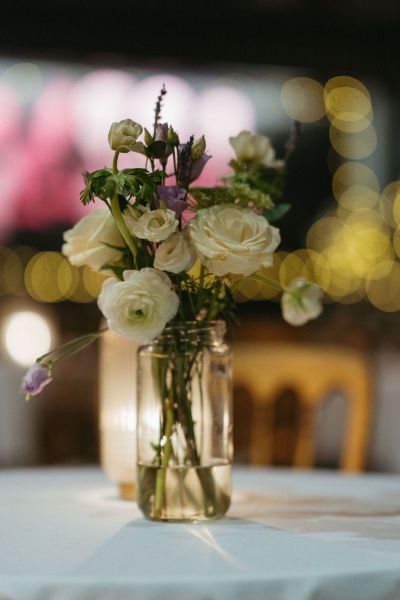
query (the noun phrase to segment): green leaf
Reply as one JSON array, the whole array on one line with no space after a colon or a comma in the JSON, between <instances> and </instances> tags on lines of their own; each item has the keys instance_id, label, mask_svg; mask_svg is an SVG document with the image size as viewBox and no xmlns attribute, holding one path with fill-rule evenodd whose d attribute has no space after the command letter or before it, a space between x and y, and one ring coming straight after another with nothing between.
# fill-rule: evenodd
<instances>
[{"instance_id":1,"label":"green leaf","mask_svg":"<svg viewBox=\"0 0 400 600\"><path fill-rule=\"evenodd\" d=\"M102 265L100 269L101 270L111 270L117 278L123 281L123 272L128 268L124 266L124 267L117 265L107 264L107 263L103 265Z\"/></svg>"},{"instance_id":2,"label":"green leaf","mask_svg":"<svg viewBox=\"0 0 400 600\"><path fill-rule=\"evenodd\" d=\"M280 203L271 209L263 212L264 216L268 221L268 222L273 223L277 221L283 217L290 209L291 208L290 204L286 203Z\"/></svg>"}]
</instances>

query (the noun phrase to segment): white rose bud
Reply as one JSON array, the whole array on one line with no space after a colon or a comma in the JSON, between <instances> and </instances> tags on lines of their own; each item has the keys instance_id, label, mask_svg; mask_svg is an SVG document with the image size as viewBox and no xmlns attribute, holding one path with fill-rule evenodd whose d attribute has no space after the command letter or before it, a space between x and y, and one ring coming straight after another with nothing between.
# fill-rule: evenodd
<instances>
[{"instance_id":1,"label":"white rose bud","mask_svg":"<svg viewBox=\"0 0 400 600\"><path fill-rule=\"evenodd\" d=\"M292 281L282 296L281 305L283 318L290 324L296 326L300 326L313 319L317 318L322 313L322 290L316 285L307 281L303 278L299 278Z\"/></svg>"},{"instance_id":2,"label":"white rose bud","mask_svg":"<svg viewBox=\"0 0 400 600\"><path fill-rule=\"evenodd\" d=\"M269 138L260 134L252 134L247 131L242 131L235 137L230 137L229 141L235 152L238 161L258 163L271 168L281 168L285 162L281 160L276 160L275 156L275 151Z\"/></svg>"},{"instance_id":3,"label":"white rose bud","mask_svg":"<svg viewBox=\"0 0 400 600\"><path fill-rule=\"evenodd\" d=\"M121 259L122 253L117 250L106 245L107 244L118 247L123 247L124 244L109 209L105 208L97 208L84 217L71 229L64 232L64 239L65 243L62 247L62 252L69 260L72 265L79 266L87 265L94 270L100 270L103 265L107 264L111 264Z\"/></svg>"},{"instance_id":4,"label":"white rose bud","mask_svg":"<svg viewBox=\"0 0 400 600\"><path fill-rule=\"evenodd\" d=\"M109 144L112 150L122 153L126 153L130 151L134 151L142 153L144 152L144 147L142 142L137 142L137 138L142 134L143 130L142 126L130 119L126 119L119 122L115 122L111 125L108 136Z\"/></svg>"},{"instance_id":5,"label":"white rose bud","mask_svg":"<svg viewBox=\"0 0 400 600\"><path fill-rule=\"evenodd\" d=\"M178 310L179 298L172 289L170 280L166 274L151 268L145 268L139 271L129 270L123 272L124 282L111 277L105 281L98 299L98 305L106 319L109 329L129 340L144 343L152 340L162 332L167 322L175 316Z\"/></svg>"},{"instance_id":6,"label":"white rose bud","mask_svg":"<svg viewBox=\"0 0 400 600\"><path fill-rule=\"evenodd\" d=\"M196 253L191 243L188 241L183 233L177 232L161 243L157 249L155 255L154 267L160 270L175 273L179 273L185 270L190 270L193 266L196 260Z\"/></svg>"},{"instance_id":7,"label":"white rose bud","mask_svg":"<svg viewBox=\"0 0 400 600\"><path fill-rule=\"evenodd\" d=\"M153 242L160 242L168 238L177 228L179 223L176 217L176 213L169 209L159 209L151 211L145 212L137 221L129 220L129 226L133 234L140 239L146 239Z\"/></svg>"},{"instance_id":8,"label":"white rose bud","mask_svg":"<svg viewBox=\"0 0 400 600\"><path fill-rule=\"evenodd\" d=\"M278 229L270 225L267 220L250 209L228 204L222 204L199 210L195 218L189 222L189 233L198 254L200 260L210 272L218 276L222 276L229 273L247 276L255 272L260 268L271 266L273 261L272 255L280 242L280 234Z\"/></svg>"}]
</instances>

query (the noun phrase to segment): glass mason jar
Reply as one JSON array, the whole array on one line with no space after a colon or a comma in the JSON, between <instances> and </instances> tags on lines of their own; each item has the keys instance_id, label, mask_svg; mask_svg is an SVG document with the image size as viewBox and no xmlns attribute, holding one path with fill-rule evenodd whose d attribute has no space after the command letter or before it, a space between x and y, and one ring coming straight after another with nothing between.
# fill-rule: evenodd
<instances>
[{"instance_id":1,"label":"glass mason jar","mask_svg":"<svg viewBox=\"0 0 400 600\"><path fill-rule=\"evenodd\" d=\"M224 343L225 325L223 321L208 322L189 322L167 327L161 335L148 345L140 347L138 351L138 366L137 423L138 435L137 458L137 502L144 515L149 519L167 521L198 521L218 518L224 515L230 504L230 487L232 455L232 395L231 352L229 346Z\"/></svg>"}]
</instances>

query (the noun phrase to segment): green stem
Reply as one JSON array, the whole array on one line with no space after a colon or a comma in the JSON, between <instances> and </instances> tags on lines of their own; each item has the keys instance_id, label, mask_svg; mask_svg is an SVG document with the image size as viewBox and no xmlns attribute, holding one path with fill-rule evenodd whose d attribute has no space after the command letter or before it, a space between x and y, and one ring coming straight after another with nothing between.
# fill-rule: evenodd
<instances>
[{"instance_id":1,"label":"green stem","mask_svg":"<svg viewBox=\"0 0 400 600\"><path fill-rule=\"evenodd\" d=\"M127 226L120 208L118 194L115 194L111 201L111 212L117 227L120 233L122 238L132 254L134 262L136 267L137 246L135 241L130 232ZM115 152L112 165L113 173L116 174L118 173L118 165L117 167L119 152Z\"/></svg>"},{"instance_id":2,"label":"green stem","mask_svg":"<svg viewBox=\"0 0 400 600\"><path fill-rule=\"evenodd\" d=\"M165 443L163 448L161 466L157 472L155 494L155 502L154 509L155 517L160 518L165 496L165 483L167 470L172 450L171 437L173 429L174 417L173 404L168 399L165 403L165 427L164 436Z\"/></svg>"}]
</instances>

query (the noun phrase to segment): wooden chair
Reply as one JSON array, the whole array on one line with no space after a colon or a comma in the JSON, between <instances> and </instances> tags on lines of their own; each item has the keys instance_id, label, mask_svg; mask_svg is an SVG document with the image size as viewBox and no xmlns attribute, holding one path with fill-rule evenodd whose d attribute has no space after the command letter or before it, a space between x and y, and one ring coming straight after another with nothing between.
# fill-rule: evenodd
<instances>
[{"instance_id":1,"label":"wooden chair","mask_svg":"<svg viewBox=\"0 0 400 600\"><path fill-rule=\"evenodd\" d=\"M253 412L250 437L249 460L250 464L271 464L272 452L274 402L280 392L289 389L295 391L300 403L300 410L297 439L294 447L293 466L305 468L313 466L315 459L315 425L318 406L328 393L338 390L343 392L348 402L346 429L344 435L344 446L340 461L340 468L346 471L361 471L365 465L370 422L372 390L370 365L362 353L345 347L301 344L272 344L256 342L258 343L237 343L234 347L234 390L245 389L253 400Z\"/></svg>"}]
</instances>

